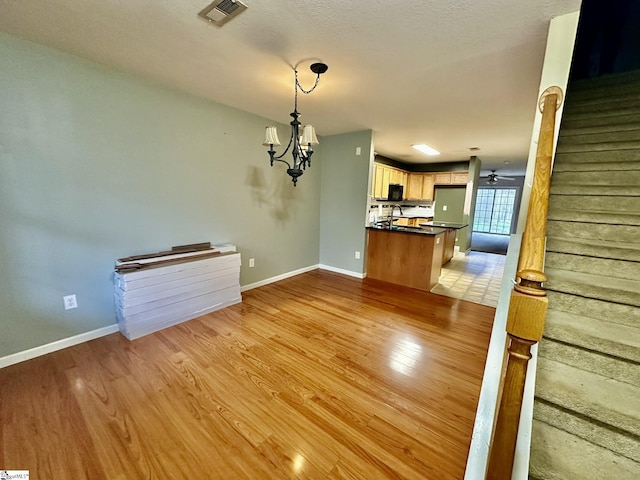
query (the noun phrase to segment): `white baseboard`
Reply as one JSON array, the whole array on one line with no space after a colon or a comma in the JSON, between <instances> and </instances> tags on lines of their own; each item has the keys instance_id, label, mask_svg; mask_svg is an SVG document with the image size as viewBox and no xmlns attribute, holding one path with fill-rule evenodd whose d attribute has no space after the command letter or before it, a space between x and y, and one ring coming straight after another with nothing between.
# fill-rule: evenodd
<instances>
[{"instance_id":1,"label":"white baseboard","mask_svg":"<svg viewBox=\"0 0 640 480\"><path fill-rule=\"evenodd\" d=\"M363 273L351 271L339 268L321 264L319 266L320 269L342 274L361 279L365 278L365 274Z\"/></svg>"},{"instance_id":2,"label":"white baseboard","mask_svg":"<svg viewBox=\"0 0 640 480\"><path fill-rule=\"evenodd\" d=\"M88 341L108 335L119 331L117 323L109 326L80 334L37 347L0 358L0 368L2 368L44 355L50 353L69 347Z\"/></svg>"},{"instance_id":3,"label":"white baseboard","mask_svg":"<svg viewBox=\"0 0 640 480\"><path fill-rule=\"evenodd\" d=\"M117 323L112 325L63 339L57 341L3 357L0 357L0 368L2 368L44 355L88 341L108 335L119 331ZM325 265L313 265L240 287L242 292L272 283L320 268L326 270L362 279L364 274L337 268Z\"/></svg>"},{"instance_id":4,"label":"white baseboard","mask_svg":"<svg viewBox=\"0 0 640 480\"><path fill-rule=\"evenodd\" d=\"M314 265L289 272L250 284L245 285L241 287L241 292L253 289L291 277L314 270L318 269L319 265Z\"/></svg>"}]
</instances>

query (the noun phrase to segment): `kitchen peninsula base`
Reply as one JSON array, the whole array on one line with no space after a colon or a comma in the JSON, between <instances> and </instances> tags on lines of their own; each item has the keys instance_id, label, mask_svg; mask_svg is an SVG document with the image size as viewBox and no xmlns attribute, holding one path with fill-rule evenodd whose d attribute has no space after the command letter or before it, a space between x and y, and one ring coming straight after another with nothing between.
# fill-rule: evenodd
<instances>
[{"instance_id":1,"label":"kitchen peninsula base","mask_svg":"<svg viewBox=\"0 0 640 480\"><path fill-rule=\"evenodd\" d=\"M437 284L441 271L445 239L445 229L432 228L430 233L426 233L426 229L416 232L412 232L372 228L368 228L367 271L367 277L422 290L429 291Z\"/></svg>"}]
</instances>

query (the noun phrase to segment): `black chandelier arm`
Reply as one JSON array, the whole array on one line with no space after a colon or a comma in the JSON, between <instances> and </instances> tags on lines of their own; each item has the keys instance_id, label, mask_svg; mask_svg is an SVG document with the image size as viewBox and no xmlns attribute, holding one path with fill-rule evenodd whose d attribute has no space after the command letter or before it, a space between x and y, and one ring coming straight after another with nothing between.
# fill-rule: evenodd
<instances>
[{"instance_id":1,"label":"black chandelier arm","mask_svg":"<svg viewBox=\"0 0 640 480\"><path fill-rule=\"evenodd\" d=\"M289 150L293 142L293 135L292 135L286 148L279 156L275 156L275 150L274 153L274 157L273 155L274 160L277 160L282 158Z\"/></svg>"},{"instance_id":2,"label":"black chandelier arm","mask_svg":"<svg viewBox=\"0 0 640 480\"><path fill-rule=\"evenodd\" d=\"M270 158L270 165L273 166L273 162L276 161L284 163L291 169L291 165L286 160L282 160L281 158L286 152L286 151L281 155L277 157L275 155L276 152L273 149L273 145L271 145L271 149L268 151Z\"/></svg>"}]
</instances>

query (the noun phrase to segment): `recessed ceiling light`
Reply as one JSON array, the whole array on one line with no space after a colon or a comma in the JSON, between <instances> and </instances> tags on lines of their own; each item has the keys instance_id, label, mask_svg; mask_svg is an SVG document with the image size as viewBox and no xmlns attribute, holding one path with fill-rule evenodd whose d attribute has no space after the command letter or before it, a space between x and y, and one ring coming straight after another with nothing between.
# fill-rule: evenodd
<instances>
[{"instance_id":1,"label":"recessed ceiling light","mask_svg":"<svg viewBox=\"0 0 640 480\"><path fill-rule=\"evenodd\" d=\"M435 156L440 154L440 152L439 152L433 148L425 144L416 144L412 145L412 147L417 150L427 155L431 156Z\"/></svg>"},{"instance_id":2,"label":"recessed ceiling light","mask_svg":"<svg viewBox=\"0 0 640 480\"><path fill-rule=\"evenodd\" d=\"M510 161L504 161L505 166L506 165L510 164Z\"/></svg>"}]
</instances>

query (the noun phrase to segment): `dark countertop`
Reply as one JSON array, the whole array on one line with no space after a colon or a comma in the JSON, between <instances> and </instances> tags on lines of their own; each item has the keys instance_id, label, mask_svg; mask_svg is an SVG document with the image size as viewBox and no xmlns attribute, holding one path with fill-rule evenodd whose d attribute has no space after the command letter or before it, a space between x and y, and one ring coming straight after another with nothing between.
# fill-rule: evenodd
<instances>
[{"instance_id":1,"label":"dark countertop","mask_svg":"<svg viewBox=\"0 0 640 480\"><path fill-rule=\"evenodd\" d=\"M423 227L439 227L451 229L461 229L468 226L468 224L453 223L447 222L436 222L432 221L432 222L421 223L420 226Z\"/></svg>"},{"instance_id":2,"label":"dark countertop","mask_svg":"<svg viewBox=\"0 0 640 480\"><path fill-rule=\"evenodd\" d=\"M371 226L367 226L366 229L374 230L378 230L385 231L393 233L409 233L423 235L437 235L446 232L447 228L431 227L432 226L421 227L399 226L395 226L391 229L384 227Z\"/></svg>"}]
</instances>

